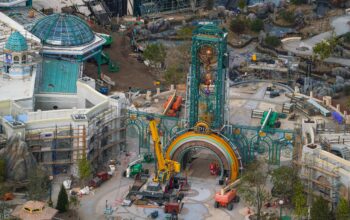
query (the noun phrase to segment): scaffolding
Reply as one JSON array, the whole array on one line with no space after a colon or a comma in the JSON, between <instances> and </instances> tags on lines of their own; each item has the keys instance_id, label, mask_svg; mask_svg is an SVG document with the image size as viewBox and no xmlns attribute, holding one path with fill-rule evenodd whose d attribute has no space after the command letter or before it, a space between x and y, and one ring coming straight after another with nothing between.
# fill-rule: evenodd
<instances>
[{"instance_id":1,"label":"scaffolding","mask_svg":"<svg viewBox=\"0 0 350 220\"><path fill-rule=\"evenodd\" d=\"M57 174L68 170L85 154L96 169L104 165L103 162L112 159L116 159L119 152L126 140L125 134L125 128L121 127L124 116L120 116L116 107L110 107L109 108L95 115L89 115L82 114L72 115L73 121L69 126L60 126L54 125L50 127L44 128L27 130L25 139L29 149L33 154L38 163L52 169L52 174Z\"/></svg>"},{"instance_id":2,"label":"scaffolding","mask_svg":"<svg viewBox=\"0 0 350 220\"><path fill-rule=\"evenodd\" d=\"M305 191L308 195L308 204L311 204L313 196L321 196L328 201L332 203L334 208L338 202L339 198L339 186L340 182L339 167L338 165L330 163L326 157L322 157L321 154L315 153L304 153L304 159L300 162L301 168L301 178L304 182L305 186Z\"/></svg>"}]
</instances>

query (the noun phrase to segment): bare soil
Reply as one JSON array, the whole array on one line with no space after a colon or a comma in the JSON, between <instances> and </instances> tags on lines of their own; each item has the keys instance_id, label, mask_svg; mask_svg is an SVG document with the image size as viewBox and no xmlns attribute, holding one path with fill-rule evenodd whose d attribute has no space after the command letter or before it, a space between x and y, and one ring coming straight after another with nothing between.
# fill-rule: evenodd
<instances>
[{"instance_id":1,"label":"bare soil","mask_svg":"<svg viewBox=\"0 0 350 220\"><path fill-rule=\"evenodd\" d=\"M109 77L115 82L115 86L110 91L126 91L129 87L133 88L148 89L155 89L154 82L156 78L149 67L144 64L139 62L135 57L129 56L133 52L130 45L130 39L126 36L118 32L110 33L101 27L96 25L97 26L92 26L92 29L97 32L105 33L110 34L113 38L113 43L109 48L105 48L104 51L110 55L111 60L116 61L120 67L120 71L116 73L108 73L108 65L102 65L102 72ZM90 63L86 61L84 70L84 74L97 80L97 66L95 62Z\"/></svg>"}]
</instances>

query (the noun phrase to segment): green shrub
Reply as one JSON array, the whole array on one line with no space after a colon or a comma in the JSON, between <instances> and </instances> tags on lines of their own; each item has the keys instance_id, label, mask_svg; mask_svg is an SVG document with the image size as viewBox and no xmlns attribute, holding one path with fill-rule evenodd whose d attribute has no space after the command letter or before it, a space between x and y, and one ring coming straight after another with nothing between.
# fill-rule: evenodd
<instances>
[{"instance_id":1,"label":"green shrub","mask_svg":"<svg viewBox=\"0 0 350 220\"><path fill-rule=\"evenodd\" d=\"M295 16L293 12L292 11L282 10L281 9L280 14L281 18L285 21L289 23L294 23L295 21Z\"/></svg>"},{"instance_id":2,"label":"green shrub","mask_svg":"<svg viewBox=\"0 0 350 220\"><path fill-rule=\"evenodd\" d=\"M268 36L264 39L266 40L264 41L267 46L269 46L274 47L274 48L279 46L281 45L281 41L278 37L274 36Z\"/></svg>"},{"instance_id":3,"label":"green shrub","mask_svg":"<svg viewBox=\"0 0 350 220\"><path fill-rule=\"evenodd\" d=\"M344 40L346 43L350 43L350 32L346 33L344 36Z\"/></svg>"},{"instance_id":4,"label":"green shrub","mask_svg":"<svg viewBox=\"0 0 350 220\"><path fill-rule=\"evenodd\" d=\"M294 4L298 5L307 3L307 0L291 0L291 3Z\"/></svg>"},{"instance_id":5,"label":"green shrub","mask_svg":"<svg viewBox=\"0 0 350 220\"><path fill-rule=\"evenodd\" d=\"M187 27L183 27L177 31L177 35L182 38L190 38L192 37L192 33L194 29L194 27L190 26L185 26Z\"/></svg>"},{"instance_id":6,"label":"green shrub","mask_svg":"<svg viewBox=\"0 0 350 220\"><path fill-rule=\"evenodd\" d=\"M250 24L250 29L255 32L259 32L263 29L264 25L264 22L260 19L257 19L253 20Z\"/></svg>"},{"instance_id":7,"label":"green shrub","mask_svg":"<svg viewBox=\"0 0 350 220\"><path fill-rule=\"evenodd\" d=\"M5 159L0 159L0 183L4 182L6 177L6 163Z\"/></svg>"},{"instance_id":8,"label":"green shrub","mask_svg":"<svg viewBox=\"0 0 350 220\"><path fill-rule=\"evenodd\" d=\"M243 19L239 18L235 18L231 21L230 25L230 29L235 33L240 34L244 32L246 25L246 21Z\"/></svg>"}]
</instances>

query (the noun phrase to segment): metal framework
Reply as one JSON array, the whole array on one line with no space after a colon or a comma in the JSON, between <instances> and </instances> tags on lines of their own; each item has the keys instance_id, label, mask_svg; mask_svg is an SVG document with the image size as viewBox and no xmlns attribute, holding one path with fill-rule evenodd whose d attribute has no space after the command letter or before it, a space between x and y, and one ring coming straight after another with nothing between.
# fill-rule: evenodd
<instances>
[{"instance_id":1,"label":"metal framework","mask_svg":"<svg viewBox=\"0 0 350 220\"><path fill-rule=\"evenodd\" d=\"M138 129L140 152L142 148L150 152L150 142L147 117L151 116L159 120L159 130L162 135L163 140L164 152L171 149L172 143L177 143L178 138L187 134L195 129L195 125L199 122L206 122L212 131L219 135L221 139L229 143L230 147L235 153L240 163L239 168L251 161L255 159L257 155L265 155L270 164L279 165L281 156L292 159L293 155L293 147L295 135L295 131L291 130L274 129L266 127L262 129L261 126L231 125L228 121L228 93L227 74L226 72L228 60L227 45L227 32L214 25L206 25L198 28L194 33L192 40L192 60L191 69L187 79L186 103L185 112L185 119L181 119L142 112L129 111L125 126L134 126ZM199 142L200 138L194 135L191 140ZM181 152L181 156L186 152ZM187 142L191 139L186 138Z\"/></svg>"},{"instance_id":2,"label":"metal framework","mask_svg":"<svg viewBox=\"0 0 350 220\"><path fill-rule=\"evenodd\" d=\"M142 16L155 14L160 13L174 13L183 10L187 10L191 8L192 7L197 7L201 6L203 1L201 0L149 0L135 0L134 3L134 15L140 15Z\"/></svg>"},{"instance_id":3,"label":"metal framework","mask_svg":"<svg viewBox=\"0 0 350 220\"><path fill-rule=\"evenodd\" d=\"M192 61L190 78L187 90L189 91L189 115L189 126L193 127L199 120L203 120L210 124L212 128L217 129L224 125L225 105L225 87L226 77L227 47L227 32L214 25L205 25L196 30L192 39Z\"/></svg>"}]
</instances>

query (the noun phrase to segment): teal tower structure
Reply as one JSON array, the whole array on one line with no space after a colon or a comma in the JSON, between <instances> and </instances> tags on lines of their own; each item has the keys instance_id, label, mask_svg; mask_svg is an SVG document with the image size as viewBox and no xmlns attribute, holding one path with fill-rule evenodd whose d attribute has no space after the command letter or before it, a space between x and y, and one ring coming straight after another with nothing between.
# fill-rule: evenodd
<instances>
[{"instance_id":1,"label":"teal tower structure","mask_svg":"<svg viewBox=\"0 0 350 220\"><path fill-rule=\"evenodd\" d=\"M226 92L225 88L227 76L226 71L228 64L227 41L227 32L215 25L205 25L198 28L193 32L191 53L192 59L191 70L188 82L187 96L189 97L189 103L188 118L189 126L193 127L197 122L202 121L206 122L213 129L218 129L225 124L226 106Z\"/></svg>"},{"instance_id":2,"label":"teal tower structure","mask_svg":"<svg viewBox=\"0 0 350 220\"><path fill-rule=\"evenodd\" d=\"M85 21L76 16L65 14L52 14L41 19L32 27L31 31L35 36L39 38L43 46L41 52L43 58L42 67L42 73L40 77L37 91L40 93L54 93L73 94L77 92L76 84L77 80L82 76L84 66L83 62L90 58L96 58L98 65L98 73L100 73L100 65L102 46L104 44L105 40L94 33Z\"/></svg>"}]
</instances>

